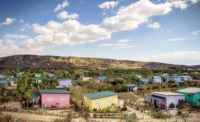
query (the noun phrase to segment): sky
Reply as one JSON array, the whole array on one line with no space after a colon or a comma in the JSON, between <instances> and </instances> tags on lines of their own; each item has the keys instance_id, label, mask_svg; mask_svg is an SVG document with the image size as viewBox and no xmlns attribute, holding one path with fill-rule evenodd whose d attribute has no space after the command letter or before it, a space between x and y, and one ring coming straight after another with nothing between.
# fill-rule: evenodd
<instances>
[{"instance_id":1,"label":"sky","mask_svg":"<svg viewBox=\"0 0 200 122\"><path fill-rule=\"evenodd\" d=\"M200 0L117 0L111 1L113 0L0 0L0 57L25 54L44 55L66 56L85 57L103 58L151 62L160 62L173 64L196 65L200 65Z\"/></svg>"}]
</instances>

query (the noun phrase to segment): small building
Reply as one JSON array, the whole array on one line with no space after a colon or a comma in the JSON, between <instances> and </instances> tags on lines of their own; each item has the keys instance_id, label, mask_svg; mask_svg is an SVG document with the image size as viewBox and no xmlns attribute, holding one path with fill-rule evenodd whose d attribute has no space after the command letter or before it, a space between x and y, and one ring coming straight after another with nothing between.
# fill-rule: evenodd
<instances>
[{"instance_id":1,"label":"small building","mask_svg":"<svg viewBox=\"0 0 200 122\"><path fill-rule=\"evenodd\" d=\"M4 74L0 74L0 78L2 77L6 77L5 76Z\"/></svg>"},{"instance_id":2,"label":"small building","mask_svg":"<svg viewBox=\"0 0 200 122\"><path fill-rule=\"evenodd\" d=\"M103 83L107 80L103 79L90 79L93 81L100 83Z\"/></svg>"},{"instance_id":3,"label":"small building","mask_svg":"<svg viewBox=\"0 0 200 122\"><path fill-rule=\"evenodd\" d=\"M136 74L137 78L142 78L142 75L137 75Z\"/></svg>"},{"instance_id":4,"label":"small building","mask_svg":"<svg viewBox=\"0 0 200 122\"><path fill-rule=\"evenodd\" d=\"M191 80L191 76L181 76L181 80L184 81L190 81Z\"/></svg>"},{"instance_id":5,"label":"small building","mask_svg":"<svg viewBox=\"0 0 200 122\"><path fill-rule=\"evenodd\" d=\"M59 86L71 86L71 79L69 78L65 78L67 79L58 79Z\"/></svg>"},{"instance_id":6,"label":"small building","mask_svg":"<svg viewBox=\"0 0 200 122\"><path fill-rule=\"evenodd\" d=\"M107 79L107 77L105 76L100 76L96 78L103 80L101 79Z\"/></svg>"},{"instance_id":7,"label":"small building","mask_svg":"<svg viewBox=\"0 0 200 122\"><path fill-rule=\"evenodd\" d=\"M5 83L5 87L8 87L8 82L9 78L3 77L1 78L0 79L0 83L3 83L1 82Z\"/></svg>"},{"instance_id":8,"label":"small building","mask_svg":"<svg viewBox=\"0 0 200 122\"><path fill-rule=\"evenodd\" d=\"M140 82L144 82L142 83L140 84L144 84L143 83L145 84L148 84L149 83L149 79L147 78L139 78Z\"/></svg>"},{"instance_id":9,"label":"small building","mask_svg":"<svg viewBox=\"0 0 200 122\"><path fill-rule=\"evenodd\" d=\"M43 75L40 73L34 73L34 77L41 77Z\"/></svg>"},{"instance_id":10,"label":"small building","mask_svg":"<svg viewBox=\"0 0 200 122\"><path fill-rule=\"evenodd\" d=\"M59 86L55 86L57 90L63 90L64 86ZM65 87L69 88L71 86L65 86Z\"/></svg>"},{"instance_id":11,"label":"small building","mask_svg":"<svg viewBox=\"0 0 200 122\"><path fill-rule=\"evenodd\" d=\"M154 79L150 78L149 77L149 82L152 83L161 83L162 81L161 77L154 77Z\"/></svg>"},{"instance_id":12,"label":"small building","mask_svg":"<svg viewBox=\"0 0 200 122\"><path fill-rule=\"evenodd\" d=\"M127 92L130 92L137 91L137 85L133 84L128 84L126 85L127 89Z\"/></svg>"},{"instance_id":13,"label":"small building","mask_svg":"<svg viewBox=\"0 0 200 122\"><path fill-rule=\"evenodd\" d=\"M42 108L47 108L49 107L58 105L60 107L66 106L70 105L70 101L69 94L71 93L65 90L55 90L43 89L39 89L39 91L41 95L41 105L43 105Z\"/></svg>"},{"instance_id":14,"label":"small building","mask_svg":"<svg viewBox=\"0 0 200 122\"><path fill-rule=\"evenodd\" d=\"M54 77L54 74L50 73L48 73L49 78L50 77Z\"/></svg>"},{"instance_id":15,"label":"small building","mask_svg":"<svg viewBox=\"0 0 200 122\"><path fill-rule=\"evenodd\" d=\"M38 105L40 105L41 100L40 102L41 94L39 92L37 93L32 94L32 102L33 106Z\"/></svg>"},{"instance_id":16,"label":"small building","mask_svg":"<svg viewBox=\"0 0 200 122\"><path fill-rule=\"evenodd\" d=\"M90 77L80 77L82 81L87 81L94 78Z\"/></svg>"},{"instance_id":17,"label":"small building","mask_svg":"<svg viewBox=\"0 0 200 122\"><path fill-rule=\"evenodd\" d=\"M179 104L179 99L183 99L184 101L185 97L183 94L182 94L170 92L152 92L152 95L149 95L148 98L152 99L150 100L151 102L152 103L156 106L158 106L163 109L167 109L168 110L170 106L171 103L174 103L175 107Z\"/></svg>"},{"instance_id":18,"label":"small building","mask_svg":"<svg viewBox=\"0 0 200 122\"><path fill-rule=\"evenodd\" d=\"M14 81L12 80L7 80L8 82L9 87L10 86L14 86Z\"/></svg>"},{"instance_id":19,"label":"small building","mask_svg":"<svg viewBox=\"0 0 200 122\"><path fill-rule=\"evenodd\" d=\"M177 77L179 75L177 74L172 74L172 77Z\"/></svg>"},{"instance_id":20,"label":"small building","mask_svg":"<svg viewBox=\"0 0 200 122\"><path fill-rule=\"evenodd\" d=\"M35 77L34 80L39 83L42 82L43 79L46 79L46 77Z\"/></svg>"},{"instance_id":21,"label":"small building","mask_svg":"<svg viewBox=\"0 0 200 122\"><path fill-rule=\"evenodd\" d=\"M200 105L200 88L190 87L187 88L178 90L177 89L177 93L185 95L185 100L190 103L194 105Z\"/></svg>"},{"instance_id":22,"label":"small building","mask_svg":"<svg viewBox=\"0 0 200 122\"><path fill-rule=\"evenodd\" d=\"M89 107L90 112L91 111L96 108L97 109L101 109L101 110L108 107L109 106L113 105L111 104L116 104L118 107L118 93L116 93L108 91L104 91L102 92L98 92L94 93L86 94L83 95L84 105L84 107Z\"/></svg>"},{"instance_id":23,"label":"small building","mask_svg":"<svg viewBox=\"0 0 200 122\"><path fill-rule=\"evenodd\" d=\"M181 81L181 77L174 77L174 81Z\"/></svg>"},{"instance_id":24,"label":"small building","mask_svg":"<svg viewBox=\"0 0 200 122\"><path fill-rule=\"evenodd\" d=\"M56 79L64 79L64 77L62 76L57 76Z\"/></svg>"},{"instance_id":25,"label":"small building","mask_svg":"<svg viewBox=\"0 0 200 122\"><path fill-rule=\"evenodd\" d=\"M154 78L159 77L161 77L161 75L154 75Z\"/></svg>"},{"instance_id":26,"label":"small building","mask_svg":"<svg viewBox=\"0 0 200 122\"><path fill-rule=\"evenodd\" d=\"M175 81L175 83L177 87L181 87L185 86L185 81Z\"/></svg>"},{"instance_id":27,"label":"small building","mask_svg":"<svg viewBox=\"0 0 200 122\"><path fill-rule=\"evenodd\" d=\"M0 88L5 88L6 87L6 83L4 82L0 82Z\"/></svg>"}]
</instances>

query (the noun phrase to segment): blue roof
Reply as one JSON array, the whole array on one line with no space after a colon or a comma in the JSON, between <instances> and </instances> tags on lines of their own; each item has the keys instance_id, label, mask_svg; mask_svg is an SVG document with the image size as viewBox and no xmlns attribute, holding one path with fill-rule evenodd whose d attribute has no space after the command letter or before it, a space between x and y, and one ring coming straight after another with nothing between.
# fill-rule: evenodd
<instances>
[{"instance_id":1,"label":"blue roof","mask_svg":"<svg viewBox=\"0 0 200 122\"><path fill-rule=\"evenodd\" d=\"M82 95L90 99L96 99L110 96L116 95L119 93L116 93L108 91L102 91L104 92L99 92L87 94Z\"/></svg>"},{"instance_id":2,"label":"blue roof","mask_svg":"<svg viewBox=\"0 0 200 122\"><path fill-rule=\"evenodd\" d=\"M40 93L39 92L37 93L32 94L32 97L36 97L40 96Z\"/></svg>"}]
</instances>

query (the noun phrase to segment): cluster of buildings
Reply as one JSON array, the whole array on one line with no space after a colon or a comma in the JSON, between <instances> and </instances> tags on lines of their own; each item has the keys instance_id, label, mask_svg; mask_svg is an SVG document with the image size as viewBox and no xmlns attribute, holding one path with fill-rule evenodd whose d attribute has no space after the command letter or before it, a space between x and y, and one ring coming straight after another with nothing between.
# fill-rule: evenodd
<instances>
[{"instance_id":1,"label":"cluster of buildings","mask_svg":"<svg viewBox=\"0 0 200 122\"><path fill-rule=\"evenodd\" d=\"M14 77L12 76L6 76L5 77L6 73L2 73L1 75L0 73L0 88L5 88L10 86L14 86Z\"/></svg>"},{"instance_id":2,"label":"cluster of buildings","mask_svg":"<svg viewBox=\"0 0 200 122\"><path fill-rule=\"evenodd\" d=\"M180 89L182 90L177 90L177 93L169 92L152 92L152 94L150 95L145 95L145 101L152 103L156 106L157 106L163 109L168 109L170 108L170 104L174 103L175 107L179 104L179 100L184 99L182 100L186 100L186 102L188 102L194 105L200 105L200 88L188 87L190 88Z\"/></svg>"}]
</instances>

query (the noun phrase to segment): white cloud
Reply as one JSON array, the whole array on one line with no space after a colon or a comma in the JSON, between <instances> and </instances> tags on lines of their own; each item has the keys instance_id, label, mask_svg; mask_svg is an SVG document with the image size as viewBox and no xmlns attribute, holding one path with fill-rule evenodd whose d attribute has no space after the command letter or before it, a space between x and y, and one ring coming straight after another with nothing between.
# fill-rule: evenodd
<instances>
[{"instance_id":1,"label":"white cloud","mask_svg":"<svg viewBox=\"0 0 200 122\"><path fill-rule=\"evenodd\" d=\"M28 24L30 23L26 23L22 26L24 27L19 30L21 31L25 31L27 29L25 28L30 28L32 27Z\"/></svg>"},{"instance_id":2,"label":"white cloud","mask_svg":"<svg viewBox=\"0 0 200 122\"><path fill-rule=\"evenodd\" d=\"M25 38L30 38L30 36L26 35L19 35L15 34L9 35L11 34L6 34L5 33L4 38L22 38L20 39Z\"/></svg>"},{"instance_id":3,"label":"white cloud","mask_svg":"<svg viewBox=\"0 0 200 122\"><path fill-rule=\"evenodd\" d=\"M143 57L134 58L130 58L124 57L123 59L133 60L138 61L144 61L151 62L149 61L156 62L161 62L168 63L177 64L181 64L194 65L194 61L196 62L200 62L200 51L178 51L180 52L168 53L155 55ZM199 63L198 64L199 66Z\"/></svg>"},{"instance_id":4,"label":"white cloud","mask_svg":"<svg viewBox=\"0 0 200 122\"><path fill-rule=\"evenodd\" d=\"M15 42L15 40L9 39L5 39L4 41L5 43L14 44Z\"/></svg>"},{"instance_id":5,"label":"white cloud","mask_svg":"<svg viewBox=\"0 0 200 122\"><path fill-rule=\"evenodd\" d=\"M147 27L155 29L158 28L160 28L160 24L156 22L152 24L149 24Z\"/></svg>"},{"instance_id":6,"label":"white cloud","mask_svg":"<svg viewBox=\"0 0 200 122\"><path fill-rule=\"evenodd\" d=\"M118 40L117 42L121 43L124 42L128 42L132 40L125 39L121 39L123 40Z\"/></svg>"},{"instance_id":7,"label":"white cloud","mask_svg":"<svg viewBox=\"0 0 200 122\"><path fill-rule=\"evenodd\" d=\"M79 17L79 15L75 13L73 14L68 14L68 12L66 11L64 11L60 13L57 15L57 18L62 19L75 19Z\"/></svg>"},{"instance_id":8,"label":"white cloud","mask_svg":"<svg viewBox=\"0 0 200 122\"><path fill-rule=\"evenodd\" d=\"M169 39L166 41L174 41L185 40L187 38L177 38L173 39Z\"/></svg>"},{"instance_id":9,"label":"white cloud","mask_svg":"<svg viewBox=\"0 0 200 122\"><path fill-rule=\"evenodd\" d=\"M198 35L200 33L200 29L199 31L189 32L189 34L196 35Z\"/></svg>"},{"instance_id":10,"label":"white cloud","mask_svg":"<svg viewBox=\"0 0 200 122\"><path fill-rule=\"evenodd\" d=\"M199 37L191 37L195 39Z\"/></svg>"},{"instance_id":11,"label":"white cloud","mask_svg":"<svg viewBox=\"0 0 200 122\"><path fill-rule=\"evenodd\" d=\"M63 9L69 5L68 1L66 0L64 0L62 4L58 4L56 8L55 8L53 12L58 12L58 11Z\"/></svg>"},{"instance_id":12,"label":"white cloud","mask_svg":"<svg viewBox=\"0 0 200 122\"><path fill-rule=\"evenodd\" d=\"M128 45L126 44L102 44L100 45L98 46L117 46Z\"/></svg>"},{"instance_id":13,"label":"white cloud","mask_svg":"<svg viewBox=\"0 0 200 122\"><path fill-rule=\"evenodd\" d=\"M107 1L97 6L100 7L98 8L105 9L103 8L108 9L111 7L113 8L119 4L119 2L118 1L114 2L116 1L108 1L110 2Z\"/></svg>"},{"instance_id":14,"label":"white cloud","mask_svg":"<svg viewBox=\"0 0 200 122\"><path fill-rule=\"evenodd\" d=\"M171 32L171 30L167 30L167 32Z\"/></svg>"},{"instance_id":15,"label":"white cloud","mask_svg":"<svg viewBox=\"0 0 200 122\"><path fill-rule=\"evenodd\" d=\"M20 20L19 22L22 23L25 21L21 19Z\"/></svg>"},{"instance_id":16,"label":"white cloud","mask_svg":"<svg viewBox=\"0 0 200 122\"><path fill-rule=\"evenodd\" d=\"M6 18L6 21L2 23L0 23L0 27L3 25L9 25L15 21L17 20L14 18Z\"/></svg>"}]
</instances>

